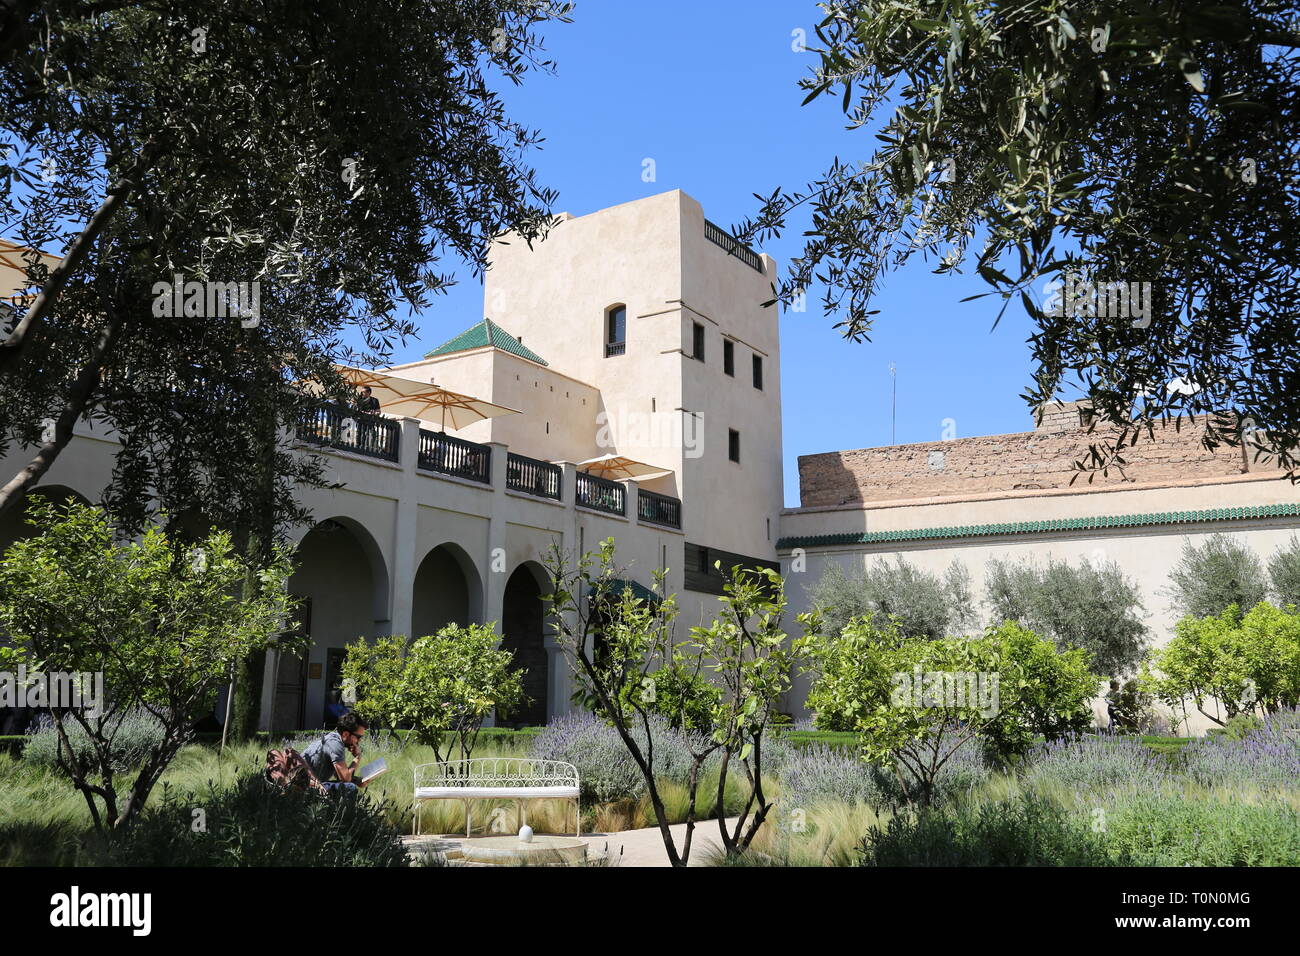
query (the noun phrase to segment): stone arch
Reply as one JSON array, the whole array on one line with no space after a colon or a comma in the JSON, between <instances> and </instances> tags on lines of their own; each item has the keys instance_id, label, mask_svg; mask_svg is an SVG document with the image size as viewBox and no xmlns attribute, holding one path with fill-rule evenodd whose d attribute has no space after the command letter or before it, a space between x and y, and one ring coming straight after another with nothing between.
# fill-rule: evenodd
<instances>
[{"instance_id":1,"label":"stone arch","mask_svg":"<svg viewBox=\"0 0 1300 956\"><path fill-rule=\"evenodd\" d=\"M298 629L305 631L310 643L302 657L280 653L269 690L273 699L273 728L279 731L327 726L338 714L339 669L345 647L361 638L386 634L389 630L389 571L377 541L361 523L344 515L322 519L302 535L295 554L295 571L288 583L288 591L301 601Z\"/></svg>"},{"instance_id":2,"label":"stone arch","mask_svg":"<svg viewBox=\"0 0 1300 956\"><path fill-rule=\"evenodd\" d=\"M551 700L551 643L547 631L547 607L541 597L551 590L550 580L544 568L535 561L527 561L516 567L507 580L503 598L501 628L503 636L501 646L514 654L516 666L524 668L524 694L531 699L515 713L507 716L506 723L516 725L545 725L556 702Z\"/></svg>"},{"instance_id":3,"label":"stone arch","mask_svg":"<svg viewBox=\"0 0 1300 956\"><path fill-rule=\"evenodd\" d=\"M477 568L466 550L454 542L445 542L429 550L417 567L412 586L412 636L430 635L450 622L465 626L471 623L481 623L483 618L483 584Z\"/></svg>"},{"instance_id":4,"label":"stone arch","mask_svg":"<svg viewBox=\"0 0 1300 956\"><path fill-rule=\"evenodd\" d=\"M84 505L92 503L83 494L68 486L55 484L37 486L28 491L23 501L0 516L0 555L17 541L30 537L35 533L35 529L27 523L31 504L39 500L60 503L72 500Z\"/></svg>"}]
</instances>

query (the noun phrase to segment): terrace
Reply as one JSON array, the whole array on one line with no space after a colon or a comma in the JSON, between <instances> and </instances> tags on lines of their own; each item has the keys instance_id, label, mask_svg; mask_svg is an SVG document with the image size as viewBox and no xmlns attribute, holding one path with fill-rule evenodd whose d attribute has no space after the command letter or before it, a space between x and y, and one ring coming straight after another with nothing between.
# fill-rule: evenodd
<instances>
[{"instance_id":1,"label":"terrace","mask_svg":"<svg viewBox=\"0 0 1300 956\"><path fill-rule=\"evenodd\" d=\"M578 508L675 530L682 529L682 502L678 498L636 487L635 482L614 480L574 468L574 480L566 483L564 463L547 461L518 454L499 444L481 444L423 427L418 420L361 413L335 405L322 405L303 418L297 429L297 441L398 466L407 465L403 455L408 430L414 431L414 459L417 472L492 488L495 467L505 466L504 491L558 503L572 502ZM636 506L629 512L629 497Z\"/></svg>"}]
</instances>

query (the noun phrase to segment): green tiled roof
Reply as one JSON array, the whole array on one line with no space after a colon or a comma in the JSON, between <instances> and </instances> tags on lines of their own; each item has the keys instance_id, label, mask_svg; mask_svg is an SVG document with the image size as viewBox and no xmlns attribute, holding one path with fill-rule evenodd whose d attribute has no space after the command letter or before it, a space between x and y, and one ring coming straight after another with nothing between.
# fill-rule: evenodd
<instances>
[{"instance_id":1,"label":"green tiled roof","mask_svg":"<svg viewBox=\"0 0 1300 956\"><path fill-rule=\"evenodd\" d=\"M778 551L799 547L837 546L902 541L966 538L987 536L1084 531L1111 528L1300 516L1300 502L1193 511L1086 517L1076 518L869 532L857 532L781 538L777 543Z\"/></svg>"},{"instance_id":2,"label":"green tiled roof","mask_svg":"<svg viewBox=\"0 0 1300 956\"><path fill-rule=\"evenodd\" d=\"M614 578L609 580L609 593L611 597L616 596L620 597L625 589L631 589L634 598L653 603L658 603L661 599L659 595L649 588L635 581L624 579Z\"/></svg>"},{"instance_id":3,"label":"green tiled roof","mask_svg":"<svg viewBox=\"0 0 1300 956\"><path fill-rule=\"evenodd\" d=\"M453 353L491 346L505 351L543 366L548 366L547 362L489 319L484 320L468 329L426 354L425 359Z\"/></svg>"}]
</instances>

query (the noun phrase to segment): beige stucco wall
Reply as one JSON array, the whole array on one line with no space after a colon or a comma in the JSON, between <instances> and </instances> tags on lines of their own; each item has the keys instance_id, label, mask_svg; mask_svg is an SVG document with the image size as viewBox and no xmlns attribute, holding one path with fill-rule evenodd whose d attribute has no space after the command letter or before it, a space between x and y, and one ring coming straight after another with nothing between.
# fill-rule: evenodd
<instances>
[{"instance_id":1,"label":"beige stucco wall","mask_svg":"<svg viewBox=\"0 0 1300 956\"><path fill-rule=\"evenodd\" d=\"M940 573L956 560L970 571L973 593L982 600L989 561L1047 560L1115 562L1141 591L1151 643L1161 646L1172 637L1176 616L1165 593L1171 568L1178 562L1185 544L1218 532L1238 537L1265 560L1300 531L1300 517L1153 525L1136 527L829 546L786 547L781 553L792 610L801 611L810 608L809 591L833 562L847 571L857 571L881 558L892 561L897 554L925 571ZM1022 492L960 500L936 499L889 503L878 507L791 509L782 515L782 537L797 538L819 535L993 524L1066 518L1180 512L1300 502L1300 488L1283 479L1245 476L1229 479L1082 492ZM1209 723L1197 715L1188 728L1192 733L1202 732ZM801 702L807 689L803 680L791 699ZM982 620L987 620L987 608L979 607Z\"/></svg>"},{"instance_id":2,"label":"beige stucco wall","mask_svg":"<svg viewBox=\"0 0 1300 956\"><path fill-rule=\"evenodd\" d=\"M484 420L460 429L447 428L448 433L479 443L494 441L508 444L516 453L547 461L583 461L605 453L596 446L596 416L602 407L600 390L551 366L543 366L499 349L485 347L391 368L396 376L435 383L441 387L515 409L519 412ZM441 423L430 421L431 428Z\"/></svg>"},{"instance_id":3,"label":"beige stucco wall","mask_svg":"<svg viewBox=\"0 0 1300 956\"><path fill-rule=\"evenodd\" d=\"M546 240L530 248L518 239L493 245L485 286L485 313L557 369L598 389L601 418L579 423L591 430L597 454L616 453L672 470L673 477L646 483L648 488L680 496L689 541L764 558L773 557L777 515L782 504L779 343L775 310L760 306L770 296L775 264L765 256L761 274L704 238L704 212L695 200L677 190L577 217L563 215ZM619 303L627 308L626 353L605 357L605 311ZM692 358L692 323L698 321L706 328L706 362ZM736 341L736 375L727 377L722 370L723 335ZM764 356L764 389L752 388L751 354ZM741 433L741 462L728 461L728 428Z\"/></svg>"}]
</instances>

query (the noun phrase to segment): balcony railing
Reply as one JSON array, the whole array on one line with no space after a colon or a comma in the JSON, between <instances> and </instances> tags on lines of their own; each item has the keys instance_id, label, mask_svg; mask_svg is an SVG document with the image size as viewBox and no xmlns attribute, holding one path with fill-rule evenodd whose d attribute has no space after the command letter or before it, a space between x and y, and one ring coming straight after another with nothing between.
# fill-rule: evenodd
<instances>
[{"instance_id":1,"label":"balcony railing","mask_svg":"<svg viewBox=\"0 0 1300 956\"><path fill-rule=\"evenodd\" d=\"M590 509L620 515L626 515L626 487L617 482L584 472L578 472L576 478L576 505Z\"/></svg>"},{"instance_id":2,"label":"balcony railing","mask_svg":"<svg viewBox=\"0 0 1300 956\"><path fill-rule=\"evenodd\" d=\"M681 501L677 498L642 489L638 489L638 521L655 524L681 530Z\"/></svg>"},{"instance_id":3,"label":"balcony railing","mask_svg":"<svg viewBox=\"0 0 1300 956\"><path fill-rule=\"evenodd\" d=\"M605 357L612 357L624 355L626 351L626 342L607 342L605 348Z\"/></svg>"},{"instance_id":4,"label":"balcony railing","mask_svg":"<svg viewBox=\"0 0 1300 956\"><path fill-rule=\"evenodd\" d=\"M705 220L705 234L706 238L723 249L729 254L734 255L755 270L762 273L763 268L760 256L725 230L713 223Z\"/></svg>"},{"instance_id":5,"label":"balcony railing","mask_svg":"<svg viewBox=\"0 0 1300 956\"><path fill-rule=\"evenodd\" d=\"M296 429L296 439L395 463L399 462L402 430L401 421L336 405L321 405L304 413ZM419 429L417 464L418 469L491 486L492 482L492 447L423 428ZM506 489L556 501L563 501L564 470L560 465L510 452L506 456ZM627 516L627 487L619 482L581 471L576 473L576 506L613 515ZM636 511L638 521L675 529L682 528L682 502L678 498L638 488Z\"/></svg>"},{"instance_id":6,"label":"balcony railing","mask_svg":"<svg viewBox=\"0 0 1300 956\"><path fill-rule=\"evenodd\" d=\"M491 448L443 433L420 429L418 465L421 469L486 484L491 484Z\"/></svg>"},{"instance_id":7,"label":"balcony railing","mask_svg":"<svg viewBox=\"0 0 1300 956\"><path fill-rule=\"evenodd\" d=\"M323 405L305 413L300 420L296 432L298 439L305 442L322 445L392 462L398 462L401 427L399 422L371 413L365 413L335 405Z\"/></svg>"},{"instance_id":8,"label":"balcony railing","mask_svg":"<svg viewBox=\"0 0 1300 956\"><path fill-rule=\"evenodd\" d=\"M563 470L559 465L508 452L506 482L508 489L522 492L540 497L557 500L562 499L562 486Z\"/></svg>"}]
</instances>

